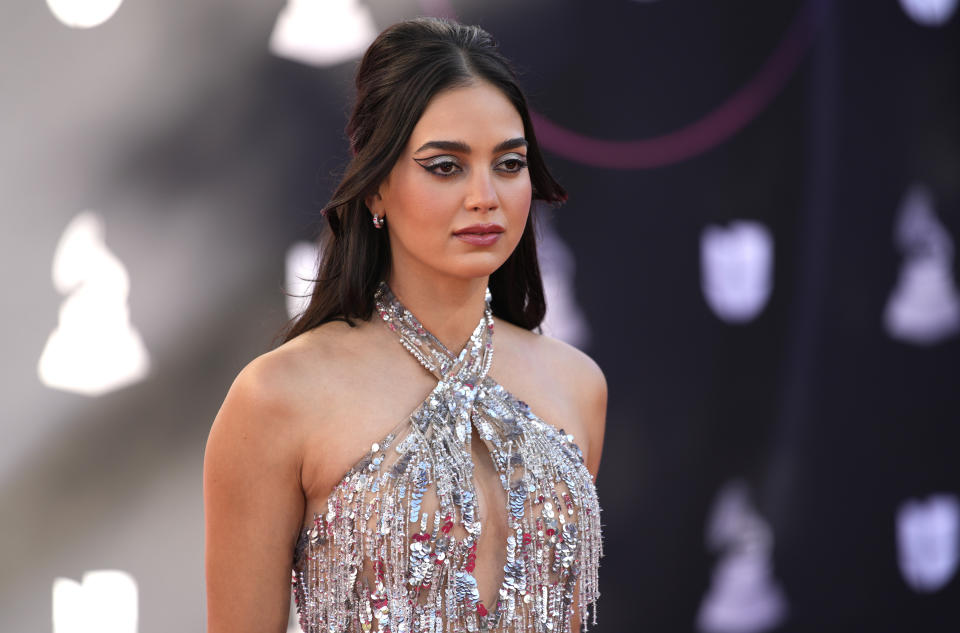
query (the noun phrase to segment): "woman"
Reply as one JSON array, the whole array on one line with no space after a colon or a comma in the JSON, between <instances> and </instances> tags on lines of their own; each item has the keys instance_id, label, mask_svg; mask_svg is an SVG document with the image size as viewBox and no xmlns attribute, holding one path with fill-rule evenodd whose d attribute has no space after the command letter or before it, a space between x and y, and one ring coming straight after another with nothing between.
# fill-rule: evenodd
<instances>
[{"instance_id":1,"label":"woman","mask_svg":"<svg viewBox=\"0 0 960 633\"><path fill-rule=\"evenodd\" d=\"M316 287L306 312L294 323L283 345L251 362L235 380L211 429L204 464L208 632L285 631L291 579L304 631L575 631L598 596L596 574L600 548L599 510L593 484L599 463L605 419L606 387L602 372L586 355L561 342L532 332L546 311L536 257L532 200L560 202L567 196L546 170L516 78L484 30L437 19L418 19L391 26L369 47L357 71L357 101L347 129L354 157L324 214L329 223Z\"/></svg>"}]
</instances>

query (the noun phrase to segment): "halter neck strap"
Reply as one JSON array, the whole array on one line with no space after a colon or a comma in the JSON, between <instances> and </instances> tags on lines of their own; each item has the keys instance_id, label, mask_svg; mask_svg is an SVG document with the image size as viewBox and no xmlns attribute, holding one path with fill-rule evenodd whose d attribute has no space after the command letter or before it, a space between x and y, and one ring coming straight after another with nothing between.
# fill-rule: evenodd
<instances>
[{"instance_id":1,"label":"halter neck strap","mask_svg":"<svg viewBox=\"0 0 960 633\"><path fill-rule=\"evenodd\" d=\"M417 358L420 363L440 381L453 379L476 384L485 377L492 360L493 346L493 322L489 287L485 291L485 307L483 316L459 354L454 354L438 339L424 327L420 321L406 308L394 294L385 281L381 281L374 294L376 309L388 327L398 335L400 343Z\"/></svg>"}]
</instances>

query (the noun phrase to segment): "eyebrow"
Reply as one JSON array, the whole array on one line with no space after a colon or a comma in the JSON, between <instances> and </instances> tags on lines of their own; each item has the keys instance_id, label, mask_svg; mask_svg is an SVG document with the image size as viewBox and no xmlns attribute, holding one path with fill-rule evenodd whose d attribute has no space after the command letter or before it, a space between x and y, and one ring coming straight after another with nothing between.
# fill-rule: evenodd
<instances>
[{"instance_id":1,"label":"eyebrow","mask_svg":"<svg viewBox=\"0 0 960 633\"><path fill-rule=\"evenodd\" d=\"M429 141L418 148L414 153L418 153L427 149L438 149L446 151L452 151L467 154L471 152L469 145L461 141L448 141L439 140L435 141ZM497 153L511 149L522 147L526 148L529 144L524 138L519 137L506 140L496 145L493 149L493 153Z\"/></svg>"}]
</instances>

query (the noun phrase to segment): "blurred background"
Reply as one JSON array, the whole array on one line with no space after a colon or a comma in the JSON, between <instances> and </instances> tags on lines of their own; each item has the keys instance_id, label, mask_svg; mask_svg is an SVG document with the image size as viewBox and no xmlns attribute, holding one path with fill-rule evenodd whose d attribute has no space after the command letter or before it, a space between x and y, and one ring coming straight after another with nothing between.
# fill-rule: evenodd
<instances>
[{"instance_id":1,"label":"blurred background","mask_svg":"<svg viewBox=\"0 0 960 633\"><path fill-rule=\"evenodd\" d=\"M601 364L609 384L608 431L598 486L606 527L598 630L718 633L960 631L960 289L956 246L960 231L960 20L957 0L828 1L556 0L191 0L5 0L0 8L0 268L4 275L0 488L0 630L7 632L165 632L204 630L202 464L206 435L231 381L245 363L271 348L287 319L301 308L283 290L301 291L314 259L319 213L347 160L344 129L356 62L376 33L397 20L431 13L481 25L494 34L520 71L548 162L571 196L560 210L537 209L549 311L544 331L583 348Z\"/></svg>"}]
</instances>

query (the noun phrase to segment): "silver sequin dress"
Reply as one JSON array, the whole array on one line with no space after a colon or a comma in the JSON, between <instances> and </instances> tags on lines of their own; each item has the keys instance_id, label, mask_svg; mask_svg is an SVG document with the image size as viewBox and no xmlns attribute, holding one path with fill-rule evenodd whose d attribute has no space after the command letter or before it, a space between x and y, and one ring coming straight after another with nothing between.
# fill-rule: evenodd
<instances>
[{"instance_id":1,"label":"silver sequin dress","mask_svg":"<svg viewBox=\"0 0 960 633\"><path fill-rule=\"evenodd\" d=\"M439 382L422 403L391 432L371 445L370 450L336 485L324 508L308 509L313 518L302 528L293 557L293 590L301 627L305 633L379 631L397 633L458 633L466 631L568 632L575 603L585 628L598 596L597 570L602 551L599 507L593 482L573 437L550 425L486 374L493 354L493 323L488 290L485 313L460 355L451 354L395 297L385 282L376 291L377 312L402 343ZM493 604L483 604L474 572L478 542L490 516L506 522L501 583ZM475 452L470 445L478 436L486 447L483 458L492 460L506 507L482 513L474 477Z\"/></svg>"}]
</instances>

